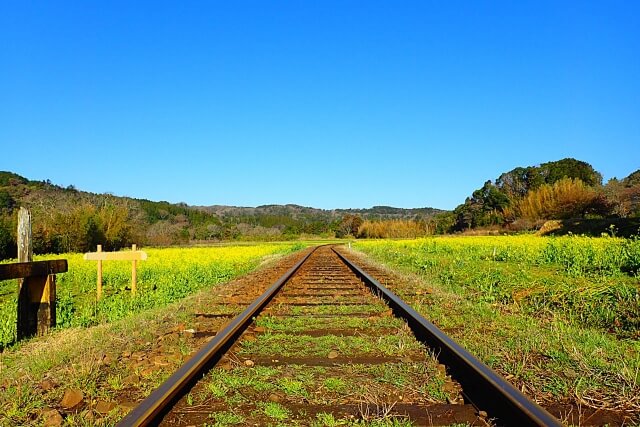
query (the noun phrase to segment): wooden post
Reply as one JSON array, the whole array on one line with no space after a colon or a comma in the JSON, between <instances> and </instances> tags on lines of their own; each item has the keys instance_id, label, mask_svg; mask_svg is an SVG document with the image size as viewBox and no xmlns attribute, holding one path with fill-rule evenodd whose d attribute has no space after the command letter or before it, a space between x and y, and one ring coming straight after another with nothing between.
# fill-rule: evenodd
<instances>
[{"instance_id":1,"label":"wooden post","mask_svg":"<svg viewBox=\"0 0 640 427\"><path fill-rule=\"evenodd\" d=\"M38 275L19 280L17 316L17 340L36 334L41 335L46 334L50 328L55 326L56 322L55 312L56 308L56 288L55 275L49 274ZM31 216L28 210L21 207L18 214L18 262L32 262L33 255L32 250Z\"/></svg>"},{"instance_id":2,"label":"wooden post","mask_svg":"<svg viewBox=\"0 0 640 427\"><path fill-rule=\"evenodd\" d=\"M131 289L132 295L136 295L137 269L137 262L134 258L132 261L132 278ZM137 249L137 245L136 244L132 244L132 252L134 252L135 253Z\"/></svg>"},{"instance_id":3,"label":"wooden post","mask_svg":"<svg viewBox=\"0 0 640 427\"><path fill-rule=\"evenodd\" d=\"M97 252L89 253L85 253L83 257L86 260L98 261L98 298L100 298L102 287L101 288L102 268L102 261L116 260L123 261L132 261L132 281L131 288L132 294L136 294L137 276L137 260L147 260L147 254L142 251L137 251L137 245L133 244L132 247L132 251L112 252L103 252L99 244Z\"/></svg>"},{"instance_id":4,"label":"wooden post","mask_svg":"<svg viewBox=\"0 0 640 427\"><path fill-rule=\"evenodd\" d=\"M18 262L31 262L33 257L32 250L31 216L29 211L21 206L18 213L18 237L17 241L18 251Z\"/></svg>"},{"instance_id":5,"label":"wooden post","mask_svg":"<svg viewBox=\"0 0 640 427\"><path fill-rule=\"evenodd\" d=\"M20 207L18 214L17 243L18 256L18 262L32 262L32 250L31 215L27 209ZM27 279L18 279L18 296L17 319L17 340L20 340L29 335L29 300Z\"/></svg>"},{"instance_id":6,"label":"wooden post","mask_svg":"<svg viewBox=\"0 0 640 427\"><path fill-rule=\"evenodd\" d=\"M102 294L102 278L103 274L102 267L102 260L99 259L97 262L97 301L101 300ZM98 253L102 252L102 245L97 245L97 251Z\"/></svg>"}]
</instances>

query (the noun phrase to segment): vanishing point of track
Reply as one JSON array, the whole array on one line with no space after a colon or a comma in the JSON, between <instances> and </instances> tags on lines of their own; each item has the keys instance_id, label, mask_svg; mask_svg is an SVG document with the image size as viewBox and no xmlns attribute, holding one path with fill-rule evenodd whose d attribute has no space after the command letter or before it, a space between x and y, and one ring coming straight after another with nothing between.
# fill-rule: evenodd
<instances>
[{"instance_id":1,"label":"vanishing point of track","mask_svg":"<svg viewBox=\"0 0 640 427\"><path fill-rule=\"evenodd\" d=\"M310 252L233 320L165 382L120 421L119 426L204 424L216 412L235 413L250 425L261 425L271 421L268 416L283 416L303 426L323 416L358 419L374 419L381 416L399 416L410 419L417 425L447 425L461 423L472 425L561 425L559 421L470 354L337 250L328 246L321 246ZM199 396L197 403L193 402L193 395Z\"/></svg>"}]
</instances>

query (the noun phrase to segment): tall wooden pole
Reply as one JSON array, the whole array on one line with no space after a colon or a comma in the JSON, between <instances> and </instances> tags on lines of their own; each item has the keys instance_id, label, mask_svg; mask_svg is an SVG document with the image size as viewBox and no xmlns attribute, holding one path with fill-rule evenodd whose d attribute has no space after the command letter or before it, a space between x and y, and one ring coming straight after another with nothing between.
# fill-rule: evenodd
<instances>
[{"instance_id":1,"label":"tall wooden pole","mask_svg":"<svg viewBox=\"0 0 640 427\"><path fill-rule=\"evenodd\" d=\"M102 295L102 278L103 274L102 267L102 260L98 260L97 263L97 298L98 302L101 299ZM102 245L97 245L97 253L102 252Z\"/></svg>"},{"instance_id":2,"label":"tall wooden pole","mask_svg":"<svg viewBox=\"0 0 640 427\"><path fill-rule=\"evenodd\" d=\"M32 240L31 217L30 212L21 206L18 213L18 236L17 240L18 252L18 262L31 262L33 257L32 248Z\"/></svg>"},{"instance_id":3,"label":"tall wooden pole","mask_svg":"<svg viewBox=\"0 0 640 427\"><path fill-rule=\"evenodd\" d=\"M132 283L131 287L132 295L134 295L134 297L136 293L137 277L137 261L134 259L132 262ZM133 243L132 248L132 252L135 252L137 249L137 245Z\"/></svg>"}]
</instances>

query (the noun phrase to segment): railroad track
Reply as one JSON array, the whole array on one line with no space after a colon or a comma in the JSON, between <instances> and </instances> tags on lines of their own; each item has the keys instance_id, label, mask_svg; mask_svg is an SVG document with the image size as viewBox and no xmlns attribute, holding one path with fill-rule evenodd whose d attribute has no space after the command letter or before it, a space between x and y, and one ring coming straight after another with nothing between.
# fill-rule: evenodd
<instances>
[{"instance_id":1,"label":"railroad track","mask_svg":"<svg viewBox=\"0 0 640 427\"><path fill-rule=\"evenodd\" d=\"M344 421L391 419L408 420L417 425L561 425L556 419L467 352L368 274L331 247L321 246L308 254L223 329L164 383L120 421L119 426L160 425L201 425L205 423L225 425L335 425Z\"/></svg>"}]
</instances>

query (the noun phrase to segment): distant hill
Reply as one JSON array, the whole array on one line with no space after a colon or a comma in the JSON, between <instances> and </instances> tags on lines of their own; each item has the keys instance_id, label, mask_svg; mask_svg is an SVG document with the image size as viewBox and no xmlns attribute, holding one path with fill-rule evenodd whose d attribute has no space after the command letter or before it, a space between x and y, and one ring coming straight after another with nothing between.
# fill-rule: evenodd
<instances>
[{"instance_id":1,"label":"distant hill","mask_svg":"<svg viewBox=\"0 0 640 427\"><path fill-rule=\"evenodd\" d=\"M16 211L21 205L31 210L33 219L34 250L38 253L94 250L96 244L102 244L106 250L117 249L134 243L146 245L166 245L225 240L272 240L293 239L302 236L332 237L344 227L342 223L345 216L357 216L363 219L372 220L402 219L407 220L425 220L443 211L431 208L404 209L385 206L375 206L369 209L342 209L326 210L290 204L286 205L265 205L256 207L216 206L189 206L183 203L174 204L164 201L154 201L81 191L73 186L62 187L48 181L33 181L12 172L0 172L0 258L15 257L15 247Z\"/></svg>"},{"instance_id":2,"label":"distant hill","mask_svg":"<svg viewBox=\"0 0 640 427\"><path fill-rule=\"evenodd\" d=\"M194 207L205 212L214 214L221 218L228 217L237 217L252 216L256 217L267 216L287 216L296 219L313 218L322 218L334 220L348 214L351 215L358 215L365 219L375 220L394 219L410 219L427 218L446 211L434 208L398 208L387 206L375 206L371 208L363 209L339 209L327 210L291 204L285 205L265 205L254 207L242 207L215 205L211 206L202 206Z\"/></svg>"}]
</instances>

